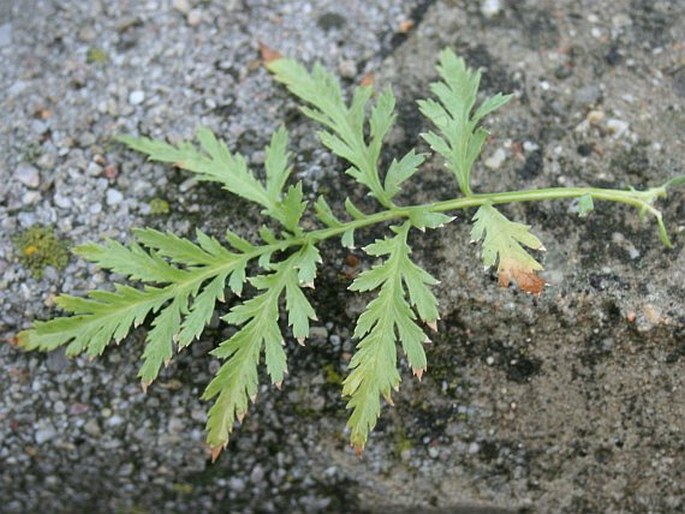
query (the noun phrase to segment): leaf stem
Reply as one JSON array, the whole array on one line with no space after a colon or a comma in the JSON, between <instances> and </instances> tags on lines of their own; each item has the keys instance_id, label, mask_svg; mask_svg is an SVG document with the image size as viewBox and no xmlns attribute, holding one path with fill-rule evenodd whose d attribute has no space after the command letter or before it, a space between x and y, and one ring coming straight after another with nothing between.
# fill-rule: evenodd
<instances>
[{"instance_id":1,"label":"leaf stem","mask_svg":"<svg viewBox=\"0 0 685 514\"><path fill-rule=\"evenodd\" d=\"M637 208L642 212L648 212L656 217L664 243L670 246L670 242L662 229L663 224L660 211L652 206L653 202L658 198L666 195L666 185L656 187L643 191L610 189L591 187L563 187L493 193L483 193L420 205L397 207L382 211L343 223L339 226L331 227L312 231L299 238L289 239L285 246L303 244L307 241L319 241L340 235L351 229L359 229L381 223L410 217L411 213L420 209L427 209L431 212L445 212L477 207L487 204L499 204L577 198L588 195L595 200L609 201L626 204Z\"/></svg>"}]
</instances>

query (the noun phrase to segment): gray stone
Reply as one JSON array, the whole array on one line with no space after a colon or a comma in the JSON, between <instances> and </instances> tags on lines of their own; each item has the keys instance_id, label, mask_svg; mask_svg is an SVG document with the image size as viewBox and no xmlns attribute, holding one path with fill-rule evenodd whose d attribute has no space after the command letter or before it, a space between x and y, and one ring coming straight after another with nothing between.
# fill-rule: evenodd
<instances>
[{"instance_id":1,"label":"gray stone","mask_svg":"<svg viewBox=\"0 0 685 514\"><path fill-rule=\"evenodd\" d=\"M122 202L123 198L123 194L119 191L115 189L109 188L106 193L106 201L107 205L112 206L118 205Z\"/></svg>"},{"instance_id":2,"label":"gray stone","mask_svg":"<svg viewBox=\"0 0 685 514\"><path fill-rule=\"evenodd\" d=\"M15 170L13 177L27 187L36 188L40 185L40 174L38 169L30 164L26 163L21 163Z\"/></svg>"},{"instance_id":3,"label":"gray stone","mask_svg":"<svg viewBox=\"0 0 685 514\"><path fill-rule=\"evenodd\" d=\"M66 357L64 348L62 347L50 352L47 354L46 365L49 370L54 373L60 373L63 369L69 365L69 359Z\"/></svg>"},{"instance_id":4,"label":"gray stone","mask_svg":"<svg viewBox=\"0 0 685 514\"><path fill-rule=\"evenodd\" d=\"M53 196L53 201L56 206L61 208L64 209L70 208L72 204L72 200L68 197L64 196L59 193L55 193L54 198Z\"/></svg>"},{"instance_id":5,"label":"gray stone","mask_svg":"<svg viewBox=\"0 0 685 514\"><path fill-rule=\"evenodd\" d=\"M132 91L129 95L128 100L130 104L136 106L142 104L145 99L145 95L144 91L140 90L134 90L136 91Z\"/></svg>"},{"instance_id":6,"label":"gray stone","mask_svg":"<svg viewBox=\"0 0 685 514\"><path fill-rule=\"evenodd\" d=\"M41 421L34 435L35 442L39 445L51 440L57 436L57 432L54 426L49 422L45 421Z\"/></svg>"},{"instance_id":7,"label":"gray stone","mask_svg":"<svg viewBox=\"0 0 685 514\"><path fill-rule=\"evenodd\" d=\"M0 25L0 48L5 47L11 45L12 41L12 23L8 22Z\"/></svg>"},{"instance_id":8,"label":"gray stone","mask_svg":"<svg viewBox=\"0 0 685 514\"><path fill-rule=\"evenodd\" d=\"M579 105L595 104L598 103L602 96L602 92L600 87L595 84L591 84L583 87L577 90L574 95L574 102Z\"/></svg>"},{"instance_id":9,"label":"gray stone","mask_svg":"<svg viewBox=\"0 0 685 514\"><path fill-rule=\"evenodd\" d=\"M92 437L96 437L96 438L101 436L101 429L97 419L91 417L86 423L83 428L86 433Z\"/></svg>"}]
</instances>

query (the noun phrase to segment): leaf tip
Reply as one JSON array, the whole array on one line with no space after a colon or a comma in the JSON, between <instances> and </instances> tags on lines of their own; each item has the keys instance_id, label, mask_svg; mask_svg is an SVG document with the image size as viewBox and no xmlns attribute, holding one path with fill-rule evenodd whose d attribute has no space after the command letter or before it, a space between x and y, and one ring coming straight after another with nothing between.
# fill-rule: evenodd
<instances>
[{"instance_id":1,"label":"leaf tip","mask_svg":"<svg viewBox=\"0 0 685 514\"><path fill-rule=\"evenodd\" d=\"M527 293L537 295L541 294L546 282L534 271L518 267L501 268L498 275L498 282L503 287L508 287L511 281L513 280L521 290Z\"/></svg>"},{"instance_id":2,"label":"leaf tip","mask_svg":"<svg viewBox=\"0 0 685 514\"><path fill-rule=\"evenodd\" d=\"M266 67L273 62L278 60L283 57L281 53L260 41L259 44L259 51L261 59Z\"/></svg>"},{"instance_id":3,"label":"leaf tip","mask_svg":"<svg viewBox=\"0 0 685 514\"><path fill-rule=\"evenodd\" d=\"M220 445L212 447L211 448L210 450L211 454L211 462L214 463L219 457L226 445L224 444L225 445Z\"/></svg>"}]
</instances>

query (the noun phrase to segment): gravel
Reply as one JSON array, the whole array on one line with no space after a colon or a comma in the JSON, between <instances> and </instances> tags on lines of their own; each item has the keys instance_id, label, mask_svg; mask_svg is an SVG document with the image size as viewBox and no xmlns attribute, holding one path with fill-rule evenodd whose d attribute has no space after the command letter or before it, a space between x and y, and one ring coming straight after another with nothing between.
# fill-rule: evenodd
<instances>
[{"instance_id":1,"label":"gravel","mask_svg":"<svg viewBox=\"0 0 685 514\"><path fill-rule=\"evenodd\" d=\"M677 512L685 509L683 454L685 309L682 192L663 204L676 248L662 250L652 227L638 224L636 212L601 205L587 219L577 220L562 203L511 208L510 213L534 227L548 249L545 262L551 285L539 299L499 290L477 262L464 215L442 231L416 238L414 256L440 279L441 325L429 353L429 371L419 385L401 360L403 382L392 409L386 408L362 460L347 447L339 385L353 349L352 328L363 302L346 291L346 252L329 244L314 298L321 321L306 349L288 339L289 376L281 392L262 384L258 401L217 463L211 464L202 440L207 404L197 399L220 363L206 354L231 331L219 322L170 365L145 395L136 379L145 333L142 328L95 360L19 352L10 344L0 344L0 494L3 512L366 512L443 509L468 513L483 505L495 512ZM118 133L142 134L175 142L190 138L198 125L211 127L259 168L270 133L287 118L296 172L308 190L338 200L350 190L343 165L324 152L292 100L259 65L259 42L311 65L316 60L341 74L346 88L371 73L380 87L391 82L398 96L400 127L389 138L394 150L404 151L425 128L415 114L415 101L435 75L433 67L438 49L449 45L484 71L482 85L487 92L514 92L518 100L486 124L493 135L484 152L498 160L473 172L478 190L601 183L618 187L654 185L685 169L684 109L678 47L685 38L685 12L680 2L533 0L524 3L391 0L243 1L148 0L137 2L30 0L0 3L0 153L0 333L7 342L32 322L58 314L53 298L60 293L79 295L109 282L107 275L73 256L64 270L47 269L39 280L20 265L12 238L34 224L50 225L70 246L108 237L125 242L132 228L146 225L191 237L196 227L219 237L227 226L249 237L259 223L259 212L168 166L154 165L112 141ZM449 195L438 159L421 176L411 201ZM151 214L149 204L156 197L169 203L169 214Z\"/></svg>"}]
</instances>

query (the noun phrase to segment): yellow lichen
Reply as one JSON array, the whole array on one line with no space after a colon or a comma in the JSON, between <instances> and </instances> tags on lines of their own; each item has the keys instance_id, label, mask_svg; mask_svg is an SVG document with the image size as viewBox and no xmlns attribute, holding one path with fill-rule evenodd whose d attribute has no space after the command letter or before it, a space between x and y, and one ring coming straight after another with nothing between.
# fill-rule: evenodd
<instances>
[{"instance_id":1,"label":"yellow lichen","mask_svg":"<svg viewBox=\"0 0 685 514\"><path fill-rule=\"evenodd\" d=\"M14 243L17 250L19 262L36 278L41 278L45 267L52 266L58 269L64 268L67 264L69 255L66 243L58 238L55 234L53 229L39 225L34 225L26 230L18 236L14 238Z\"/></svg>"}]
</instances>

